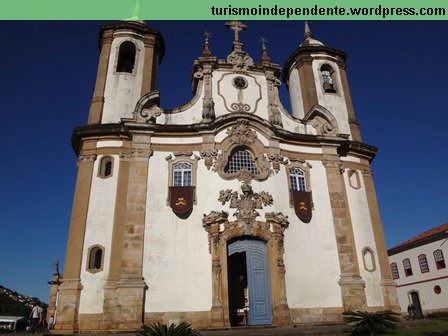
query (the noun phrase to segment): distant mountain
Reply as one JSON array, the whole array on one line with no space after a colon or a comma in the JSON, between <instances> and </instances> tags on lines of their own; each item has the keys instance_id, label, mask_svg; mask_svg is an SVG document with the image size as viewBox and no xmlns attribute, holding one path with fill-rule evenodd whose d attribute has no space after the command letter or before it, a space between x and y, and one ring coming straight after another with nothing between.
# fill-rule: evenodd
<instances>
[{"instance_id":1,"label":"distant mountain","mask_svg":"<svg viewBox=\"0 0 448 336\"><path fill-rule=\"evenodd\" d=\"M47 304L41 301L35 297L31 297L24 295L20 294L15 291L0 285L0 316L23 316L28 317L31 310L34 302L39 302L39 304L42 308L46 308Z\"/></svg>"}]
</instances>

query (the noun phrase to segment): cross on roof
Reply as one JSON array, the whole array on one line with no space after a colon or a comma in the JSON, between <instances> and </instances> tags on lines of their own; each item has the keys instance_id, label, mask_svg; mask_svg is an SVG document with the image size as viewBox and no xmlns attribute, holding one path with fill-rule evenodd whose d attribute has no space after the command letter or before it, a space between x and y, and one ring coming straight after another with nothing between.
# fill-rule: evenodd
<instances>
[{"instance_id":1,"label":"cross on roof","mask_svg":"<svg viewBox=\"0 0 448 336\"><path fill-rule=\"evenodd\" d=\"M265 37L260 37L260 42L262 43L262 47L265 48L266 48L266 45L268 41L267 40Z\"/></svg>"},{"instance_id":2,"label":"cross on roof","mask_svg":"<svg viewBox=\"0 0 448 336\"><path fill-rule=\"evenodd\" d=\"M245 30L247 27L248 26L238 21L231 21L225 23L226 27L234 31L235 36L234 39L235 42L239 42L239 34L238 36L239 31Z\"/></svg>"},{"instance_id":3,"label":"cross on roof","mask_svg":"<svg viewBox=\"0 0 448 336\"><path fill-rule=\"evenodd\" d=\"M209 38L213 35L209 32L205 31L204 30L205 42L208 43Z\"/></svg>"}]
</instances>

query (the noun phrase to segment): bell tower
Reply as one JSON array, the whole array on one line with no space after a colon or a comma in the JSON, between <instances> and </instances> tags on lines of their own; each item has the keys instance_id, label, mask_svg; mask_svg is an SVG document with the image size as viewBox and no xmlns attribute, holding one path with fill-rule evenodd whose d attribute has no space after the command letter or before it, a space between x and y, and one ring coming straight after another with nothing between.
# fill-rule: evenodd
<instances>
[{"instance_id":1,"label":"bell tower","mask_svg":"<svg viewBox=\"0 0 448 336\"><path fill-rule=\"evenodd\" d=\"M158 67L162 60L164 53L164 41L159 32L152 29L143 21L121 21L121 22L102 26L99 35L100 56L94 93L89 112L88 124L94 124L117 123L122 118L132 117L132 113L138 100L145 94L155 89L156 84Z\"/></svg>"},{"instance_id":2,"label":"bell tower","mask_svg":"<svg viewBox=\"0 0 448 336\"><path fill-rule=\"evenodd\" d=\"M346 73L346 54L340 50L324 46L324 44L314 38L307 22L305 22L304 40L290 56L284 65L285 77L289 90L293 118L308 120L316 108L322 113L327 114L326 118L334 118L339 126L339 134L348 134L351 140L362 142L358 124L355 117L351 96Z\"/></svg>"}]
</instances>

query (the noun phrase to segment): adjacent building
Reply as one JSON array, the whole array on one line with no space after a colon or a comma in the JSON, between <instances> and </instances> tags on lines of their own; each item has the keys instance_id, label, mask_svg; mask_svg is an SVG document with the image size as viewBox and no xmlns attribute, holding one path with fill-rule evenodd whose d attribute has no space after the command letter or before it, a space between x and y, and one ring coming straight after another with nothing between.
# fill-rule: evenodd
<instances>
[{"instance_id":1,"label":"adjacent building","mask_svg":"<svg viewBox=\"0 0 448 336\"><path fill-rule=\"evenodd\" d=\"M199 328L245 325L285 325L341 322L345 310L378 310L398 308L395 284L391 276L370 165L376 153L376 148L363 142L352 104L346 71L346 54L314 39L307 25L302 43L293 49L283 68L271 61L265 44L260 47L261 60L257 62L245 51L243 42L246 25L237 21L228 22L230 53L221 59L212 53L207 36L193 63L192 84L194 99L174 109L161 108L156 82L158 67L164 57L164 42L161 33L138 21L126 21L102 26L99 37L100 55L96 84L87 125L74 129L72 143L78 159L78 171L63 276L55 272L50 301L56 316L56 331L135 330L145 323L160 321L166 323L186 321ZM291 111L284 109L278 92L282 76L289 90Z\"/></svg>"},{"instance_id":2,"label":"adjacent building","mask_svg":"<svg viewBox=\"0 0 448 336\"><path fill-rule=\"evenodd\" d=\"M445 259L448 255L448 224L444 224L422 233L388 250L390 266L392 275L397 284L397 290L401 311L406 314L408 304L413 304L418 315L441 311L448 311L448 272Z\"/></svg>"}]
</instances>

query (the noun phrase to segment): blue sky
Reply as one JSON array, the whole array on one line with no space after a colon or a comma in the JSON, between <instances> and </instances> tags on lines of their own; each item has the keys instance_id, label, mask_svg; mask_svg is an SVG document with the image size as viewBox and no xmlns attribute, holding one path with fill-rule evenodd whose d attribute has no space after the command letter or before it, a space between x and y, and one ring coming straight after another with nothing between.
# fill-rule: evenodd
<instances>
[{"instance_id":1,"label":"blue sky","mask_svg":"<svg viewBox=\"0 0 448 336\"><path fill-rule=\"evenodd\" d=\"M97 34L101 22L87 21L0 21L1 52L0 109L2 124L2 156L0 168L2 183L0 190L0 284L26 294L47 301L54 260L59 259L63 264L76 175L76 158L70 144L72 129L85 124L94 86L98 59ZM448 67L446 63L448 52L448 21L320 21L310 23L314 36L328 46L340 49L348 53L347 67L352 96L364 142L380 148L372 166L387 245L391 247L425 230L448 222L446 193L448 182L445 172L448 162L446 128L448 124ZM210 49L218 58L225 58L231 48L233 33L225 28L223 21L153 21L149 26L161 30L166 42L166 56L160 68L158 86L161 92L161 106L167 108L181 105L192 98L190 80L192 64L202 51L204 30L211 32ZM283 65L289 55L301 42L303 35L303 21L248 21L248 30L240 34L246 51L259 63L261 55L260 36L267 37L271 62ZM282 101L289 108L287 89L282 85Z\"/></svg>"}]
</instances>

